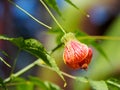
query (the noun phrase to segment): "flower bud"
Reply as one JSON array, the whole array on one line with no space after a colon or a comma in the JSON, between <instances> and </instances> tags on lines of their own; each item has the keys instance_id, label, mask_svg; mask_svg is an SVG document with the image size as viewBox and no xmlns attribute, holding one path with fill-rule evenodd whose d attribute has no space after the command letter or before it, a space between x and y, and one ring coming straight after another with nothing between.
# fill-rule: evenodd
<instances>
[{"instance_id":1,"label":"flower bud","mask_svg":"<svg viewBox=\"0 0 120 90\"><path fill-rule=\"evenodd\" d=\"M88 48L88 46L80 42L75 38L74 34L70 33L66 34L65 36L63 36L62 40L65 44L65 48L63 53L63 57L65 64L66 64L70 67L74 69L79 69L79 68L87 70L85 69L87 69L92 57L92 49L90 48Z\"/></svg>"}]
</instances>

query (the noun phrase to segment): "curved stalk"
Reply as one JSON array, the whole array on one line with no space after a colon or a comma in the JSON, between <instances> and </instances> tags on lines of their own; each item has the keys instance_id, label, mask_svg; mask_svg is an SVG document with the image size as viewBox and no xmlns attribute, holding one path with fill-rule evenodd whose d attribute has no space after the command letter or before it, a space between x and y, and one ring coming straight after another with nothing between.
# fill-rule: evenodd
<instances>
[{"instance_id":1,"label":"curved stalk","mask_svg":"<svg viewBox=\"0 0 120 90\"><path fill-rule=\"evenodd\" d=\"M44 0L40 0L40 1L45 8L53 19L60 28L64 34L66 34L65 30L63 28L59 23L50 10L47 6L43 1Z\"/></svg>"},{"instance_id":2,"label":"curved stalk","mask_svg":"<svg viewBox=\"0 0 120 90\"><path fill-rule=\"evenodd\" d=\"M49 29L51 29L53 28L49 26L40 21L33 16L29 13L23 9L21 7L10 0L8 0L8 1L19 9L27 15L40 24Z\"/></svg>"}]
</instances>

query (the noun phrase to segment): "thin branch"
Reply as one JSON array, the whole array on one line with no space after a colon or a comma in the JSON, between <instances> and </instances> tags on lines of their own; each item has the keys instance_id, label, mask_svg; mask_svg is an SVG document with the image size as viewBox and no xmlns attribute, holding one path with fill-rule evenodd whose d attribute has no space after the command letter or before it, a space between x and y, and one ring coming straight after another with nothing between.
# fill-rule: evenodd
<instances>
[{"instance_id":1,"label":"thin branch","mask_svg":"<svg viewBox=\"0 0 120 90\"><path fill-rule=\"evenodd\" d=\"M77 38L82 40L83 39L96 39L109 40L120 40L120 37L114 36L81 36Z\"/></svg>"},{"instance_id":2,"label":"thin branch","mask_svg":"<svg viewBox=\"0 0 120 90\"><path fill-rule=\"evenodd\" d=\"M61 43L58 45L49 52L49 54L51 54L55 52L55 51L61 47L62 47L63 43Z\"/></svg>"},{"instance_id":3,"label":"thin branch","mask_svg":"<svg viewBox=\"0 0 120 90\"><path fill-rule=\"evenodd\" d=\"M0 57L0 61L1 61L7 66L10 68L11 68L11 65L6 62L2 57Z\"/></svg>"},{"instance_id":4,"label":"thin branch","mask_svg":"<svg viewBox=\"0 0 120 90\"><path fill-rule=\"evenodd\" d=\"M66 73L62 71L61 72L63 75L73 79L76 79L76 77ZM38 63L37 64L37 65L43 67L54 71L55 70L50 67L44 64L45 65Z\"/></svg>"},{"instance_id":5,"label":"thin branch","mask_svg":"<svg viewBox=\"0 0 120 90\"><path fill-rule=\"evenodd\" d=\"M66 73L62 71L61 72L63 75L75 80L76 78L76 77Z\"/></svg>"},{"instance_id":6,"label":"thin branch","mask_svg":"<svg viewBox=\"0 0 120 90\"><path fill-rule=\"evenodd\" d=\"M64 34L66 34L65 30L63 28L54 16L50 10L47 6L43 1L44 0L40 0L40 1L45 8L53 19L60 28Z\"/></svg>"},{"instance_id":7,"label":"thin branch","mask_svg":"<svg viewBox=\"0 0 120 90\"><path fill-rule=\"evenodd\" d=\"M19 54L21 50L19 49L17 53L17 55L15 59L14 60L11 72L11 74L10 72L11 76L14 71L16 64Z\"/></svg>"},{"instance_id":8,"label":"thin branch","mask_svg":"<svg viewBox=\"0 0 120 90\"><path fill-rule=\"evenodd\" d=\"M12 77L14 78L19 76L26 72L27 71L32 68L36 65L37 62L38 64L38 60L40 59L37 60L31 64L28 65L21 70L17 72L14 74L11 75L13 76L10 76L4 80L4 83L6 83L10 81Z\"/></svg>"},{"instance_id":9,"label":"thin branch","mask_svg":"<svg viewBox=\"0 0 120 90\"><path fill-rule=\"evenodd\" d=\"M109 80L105 81L109 84L113 85L119 88L120 88L120 84L114 82Z\"/></svg>"},{"instance_id":10,"label":"thin branch","mask_svg":"<svg viewBox=\"0 0 120 90\"><path fill-rule=\"evenodd\" d=\"M23 9L18 5L13 2L14 1L9 0L8 1L19 9L30 17L37 22L42 25L49 29L51 29L53 28L49 26L40 21L33 16L29 13Z\"/></svg>"}]
</instances>

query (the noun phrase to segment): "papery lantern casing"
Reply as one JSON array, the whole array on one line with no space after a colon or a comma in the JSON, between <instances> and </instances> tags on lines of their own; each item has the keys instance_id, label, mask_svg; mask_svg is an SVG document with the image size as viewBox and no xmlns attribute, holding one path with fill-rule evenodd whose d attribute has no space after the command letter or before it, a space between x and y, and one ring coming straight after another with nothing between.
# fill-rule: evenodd
<instances>
[{"instance_id":1,"label":"papery lantern casing","mask_svg":"<svg viewBox=\"0 0 120 90\"><path fill-rule=\"evenodd\" d=\"M78 41L75 37L73 33L70 33L66 34L64 37L63 35L62 42L66 43L65 44L65 46L63 54L63 59L65 63L66 64L70 67L74 69L79 69L79 68L87 70L85 69L87 69L92 57L92 49L90 48L88 48L88 46Z\"/></svg>"}]
</instances>

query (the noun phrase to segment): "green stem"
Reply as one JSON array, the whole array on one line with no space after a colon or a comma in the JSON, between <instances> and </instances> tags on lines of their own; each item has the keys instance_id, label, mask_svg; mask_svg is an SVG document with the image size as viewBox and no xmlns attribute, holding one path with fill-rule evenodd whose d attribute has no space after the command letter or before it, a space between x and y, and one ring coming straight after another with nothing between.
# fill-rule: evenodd
<instances>
[{"instance_id":1,"label":"green stem","mask_svg":"<svg viewBox=\"0 0 120 90\"><path fill-rule=\"evenodd\" d=\"M37 60L31 64L30 64L27 66L23 68L23 69L12 75L13 78L17 77L21 75L33 67L38 63L39 59ZM4 83L6 83L10 81L11 80L11 76L7 78L4 80Z\"/></svg>"},{"instance_id":2,"label":"green stem","mask_svg":"<svg viewBox=\"0 0 120 90\"><path fill-rule=\"evenodd\" d=\"M55 51L61 47L62 47L63 43L61 43L58 45L49 52L50 55L55 52Z\"/></svg>"},{"instance_id":3,"label":"green stem","mask_svg":"<svg viewBox=\"0 0 120 90\"><path fill-rule=\"evenodd\" d=\"M120 40L120 37L118 36L119 37L115 36L82 36L77 38L81 40L84 39L95 39L108 40Z\"/></svg>"},{"instance_id":4,"label":"green stem","mask_svg":"<svg viewBox=\"0 0 120 90\"><path fill-rule=\"evenodd\" d=\"M55 70L50 67L44 64L41 63L43 62L39 62L42 60L39 59L37 60L31 64L30 64L27 66L23 68L23 69L12 75L13 78L17 77L24 73L35 66L36 65L49 69L54 71ZM63 75L75 80L78 79L76 77L61 71L61 72ZM109 84L113 85L119 88L120 88L120 85L112 81L109 80L105 81ZM6 83L10 81L11 80L11 76L7 78L4 80L4 83Z\"/></svg>"},{"instance_id":5,"label":"green stem","mask_svg":"<svg viewBox=\"0 0 120 90\"><path fill-rule=\"evenodd\" d=\"M0 56L0 61L1 61L10 68L12 67L1 57Z\"/></svg>"},{"instance_id":6,"label":"green stem","mask_svg":"<svg viewBox=\"0 0 120 90\"><path fill-rule=\"evenodd\" d=\"M109 80L105 81L109 84L113 85L119 88L120 88L120 84L114 82Z\"/></svg>"},{"instance_id":7,"label":"green stem","mask_svg":"<svg viewBox=\"0 0 120 90\"><path fill-rule=\"evenodd\" d=\"M39 63L38 61L37 65L43 67L54 71L55 70L50 67L44 64L44 65ZM76 79L76 77L66 73L62 71L61 72L63 75L73 79Z\"/></svg>"},{"instance_id":8,"label":"green stem","mask_svg":"<svg viewBox=\"0 0 120 90\"><path fill-rule=\"evenodd\" d=\"M61 72L63 75L75 80L76 78L76 77L66 73L62 71Z\"/></svg>"},{"instance_id":9,"label":"green stem","mask_svg":"<svg viewBox=\"0 0 120 90\"><path fill-rule=\"evenodd\" d=\"M11 76L14 71L16 64L19 54L21 50L19 49L17 53L17 55L15 59L14 58L13 66L11 72Z\"/></svg>"},{"instance_id":10,"label":"green stem","mask_svg":"<svg viewBox=\"0 0 120 90\"><path fill-rule=\"evenodd\" d=\"M65 30L63 28L59 23L52 13L47 6L43 1L44 0L40 0L40 1L46 9L50 15L56 23L60 28L64 34L66 34Z\"/></svg>"},{"instance_id":11,"label":"green stem","mask_svg":"<svg viewBox=\"0 0 120 90\"><path fill-rule=\"evenodd\" d=\"M8 1L19 9L30 17L37 22L42 25L49 29L51 29L53 28L49 26L40 21L33 16L23 9L21 7L10 0L8 0Z\"/></svg>"}]
</instances>

